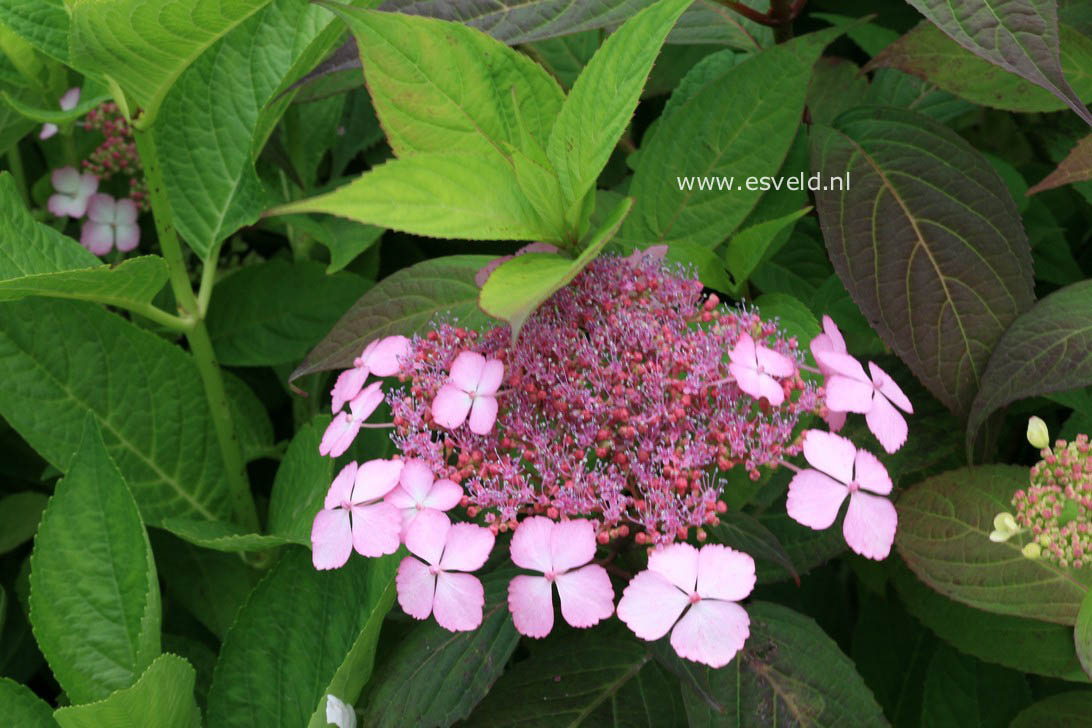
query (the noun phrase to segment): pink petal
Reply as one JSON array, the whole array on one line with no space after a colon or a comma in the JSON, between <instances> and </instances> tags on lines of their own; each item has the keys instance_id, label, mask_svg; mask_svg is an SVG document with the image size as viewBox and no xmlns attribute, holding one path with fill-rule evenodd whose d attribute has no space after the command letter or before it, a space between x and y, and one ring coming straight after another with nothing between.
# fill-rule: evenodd
<instances>
[{"instance_id":1,"label":"pink petal","mask_svg":"<svg viewBox=\"0 0 1092 728\"><path fill-rule=\"evenodd\" d=\"M360 428L361 422L350 418L348 413L342 411L329 424L320 442L319 451L320 455L328 455L332 457L339 457L349 448ZM85 230L89 225L93 225L96 223L85 223Z\"/></svg>"},{"instance_id":2,"label":"pink petal","mask_svg":"<svg viewBox=\"0 0 1092 728\"><path fill-rule=\"evenodd\" d=\"M513 562L519 567L544 573L553 570L551 555L551 538L555 524L551 519L541 516L534 516L523 520L518 526L512 538L510 546L510 556Z\"/></svg>"},{"instance_id":3,"label":"pink petal","mask_svg":"<svg viewBox=\"0 0 1092 728\"><path fill-rule=\"evenodd\" d=\"M893 504L886 498L858 491L852 494L843 525L843 534L847 543L854 552L871 559L880 560L888 557L897 526L897 513Z\"/></svg>"},{"instance_id":4,"label":"pink petal","mask_svg":"<svg viewBox=\"0 0 1092 728\"><path fill-rule=\"evenodd\" d=\"M469 429L476 434L484 435L490 432L496 420L498 409L498 402L494 396L482 395L473 399L469 420Z\"/></svg>"},{"instance_id":5,"label":"pink petal","mask_svg":"<svg viewBox=\"0 0 1092 728\"><path fill-rule=\"evenodd\" d=\"M114 241L114 227L109 224L104 224L87 221L82 225L80 243L94 254L100 256L106 255L112 249Z\"/></svg>"},{"instance_id":6,"label":"pink petal","mask_svg":"<svg viewBox=\"0 0 1092 728\"><path fill-rule=\"evenodd\" d=\"M853 468L857 450L853 443L846 438L819 430L812 429L806 432L803 444L803 453L809 464L844 484L850 483L853 479Z\"/></svg>"},{"instance_id":7,"label":"pink petal","mask_svg":"<svg viewBox=\"0 0 1092 728\"><path fill-rule=\"evenodd\" d=\"M380 502L362 506L355 506L351 509L353 544L355 550L363 556L374 557L395 553L401 544L401 512L388 503Z\"/></svg>"},{"instance_id":8,"label":"pink petal","mask_svg":"<svg viewBox=\"0 0 1092 728\"><path fill-rule=\"evenodd\" d=\"M408 524L409 512L415 514L419 507L419 504L411 494L406 491L401 484L388 493L384 498L387 502L404 511L404 525Z\"/></svg>"},{"instance_id":9,"label":"pink petal","mask_svg":"<svg viewBox=\"0 0 1092 728\"><path fill-rule=\"evenodd\" d=\"M790 482L786 504L786 509L789 516L799 523L817 530L828 528L835 520L841 505L848 493L848 488L826 475L814 470L804 470L794 476Z\"/></svg>"},{"instance_id":10,"label":"pink petal","mask_svg":"<svg viewBox=\"0 0 1092 728\"><path fill-rule=\"evenodd\" d=\"M896 406L908 413L913 413L912 404L894 380L883 370L869 361L869 368L874 384L884 396Z\"/></svg>"},{"instance_id":11,"label":"pink petal","mask_svg":"<svg viewBox=\"0 0 1092 728\"><path fill-rule=\"evenodd\" d=\"M448 429L453 429L461 425L465 420L471 408L472 397L454 384L445 384L439 390L431 405L431 411L434 421L439 425Z\"/></svg>"},{"instance_id":12,"label":"pink petal","mask_svg":"<svg viewBox=\"0 0 1092 728\"><path fill-rule=\"evenodd\" d=\"M670 641L677 654L681 657L716 668L726 666L742 647L749 636L749 618L746 612L740 605L730 602L703 599L688 610L672 631Z\"/></svg>"},{"instance_id":13,"label":"pink petal","mask_svg":"<svg viewBox=\"0 0 1092 728\"><path fill-rule=\"evenodd\" d=\"M124 198L116 201L115 216L114 222L118 225L131 225L136 223L138 215L138 209L136 204L132 199Z\"/></svg>"},{"instance_id":14,"label":"pink petal","mask_svg":"<svg viewBox=\"0 0 1092 728\"><path fill-rule=\"evenodd\" d=\"M59 105L62 110L67 111L74 109L78 105L81 94L81 88L75 87L67 90L62 96L59 101Z\"/></svg>"},{"instance_id":15,"label":"pink petal","mask_svg":"<svg viewBox=\"0 0 1092 728\"><path fill-rule=\"evenodd\" d=\"M722 545L710 544L700 548L698 561L697 592L701 597L733 601L739 601L747 597L752 591L756 582L755 565L752 556Z\"/></svg>"},{"instance_id":16,"label":"pink petal","mask_svg":"<svg viewBox=\"0 0 1092 728\"><path fill-rule=\"evenodd\" d=\"M855 462L855 472L854 479L862 488L881 495L888 495L892 489L892 482L885 467L872 453L864 450L858 450Z\"/></svg>"},{"instance_id":17,"label":"pink petal","mask_svg":"<svg viewBox=\"0 0 1092 728\"><path fill-rule=\"evenodd\" d=\"M383 401L384 395L381 388L382 382L376 381L364 389L350 401L349 405L353 420L362 421L368 418Z\"/></svg>"},{"instance_id":18,"label":"pink petal","mask_svg":"<svg viewBox=\"0 0 1092 728\"><path fill-rule=\"evenodd\" d=\"M54 215L58 217L72 217L77 218L82 217L86 210L86 201L78 200L63 194L55 194L50 196L47 202L47 208Z\"/></svg>"},{"instance_id":19,"label":"pink petal","mask_svg":"<svg viewBox=\"0 0 1092 728\"><path fill-rule=\"evenodd\" d=\"M497 392L503 380L504 368L502 361L495 359L488 359L485 364L475 391L479 395L491 395Z\"/></svg>"},{"instance_id":20,"label":"pink petal","mask_svg":"<svg viewBox=\"0 0 1092 728\"><path fill-rule=\"evenodd\" d=\"M406 556L399 565L396 577L396 585L399 604L405 613L417 619L426 619L432 612L436 583L436 577L430 572L429 567L411 556Z\"/></svg>"},{"instance_id":21,"label":"pink petal","mask_svg":"<svg viewBox=\"0 0 1092 728\"><path fill-rule=\"evenodd\" d=\"M579 628L591 627L614 613L614 594L610 579L605 569L597 564L590 564L579 569L559 575L556 579L556 585L559 593L562 616L571 626Z\"/></svg>"},{"instance_id":22,"label":"pink petal","mask_svg":"<svg viewBox=\"0 0 1092 728\"><path fill-rule=\"evenodd\" d=\"M112 226L115 222L116 203L114 199L111 195L103 193L99 193L90 196L87 207L87 214L90 220L95 222L108 224Z\"/></svg>"},{"instance_id":23,"label":"pink petal","mask_svg":"<svg viewBox=\"0 0 1092 728\"><path fill-rule=\"evenodd\" d=\"M486 364L484 356L475 352L463 351L456 358L450 367L450 382L467 392L472 392L476 390Z\"/></svg>"},{"instance_id":24,"label":"pink petal","mask_svg":"<svg viewBox=\"0 0 1092 728\"><path fill-rule=\"evenodd\" d=\"M404 461L398 460L374 459L359 465L352 497L353 503L361 503L378 499L388 494L398 483Z\"/></svg>"},{"instance_id":25,"label":"pink petal","mask_svg":"<svg viewBox=\"0 0 1092 728\"><path fill-rule=\"evenodd\" d=\"M903 445L907 437L908 427L904 418L882 394L878 394L874 399L872 408L866 413L866 423L881 444L888 453L894 453Z\"/></svg>"},{"instance_id":26,"label":"pink petal","mask_svg":"<svg viewBox=\"0 0 1092 728\"><path fill-rule=\"evenodd\" d=\"M828 338L831 345L831 350L838 353L847 353L847 348L843 336L832 318L828 315L824 315L822 319L823 332Z\"/></svg>"},{"instance_id":27,"label":"pink petal","mask_svg":"<svg viewBox=\"0 0 1092 728\"><path fill-rule=\"evenodd\" d=\"M765 397L774 406L778 406L784 401L784 392L782 387L775 379L768 375L764 374L759 376L758 383L761 397Z\"/></svg>"},{"instance_id":28,"label":"pink petal","mask_svg":"<svg viewBox=\"0 0 1092 728\"><path fill-rule=\"evenodd\" d=\"M434 482L429 492L422 502L423 506L443 511L447 511L459 504L463 495L463 490L459 485L448 479L442 479Z\"/></svg>"},{"instance_id":29,"label":"pink petal","mask_svg":"<svg viewBox=\"0 0 1092 728\"><path fill-rule=\"evenodd\" d=\"M557 572L564 572L586 564L594 558L596 549L596 534L594 526L589 520L577 519L555 523L550 538L550 559L553 569Z\"/></svg>"},{"instance_id":30,"label":"pink petal","mask_svg":"<svg viewBox=\"0 0 1092 728\"><path fill-rule=\"evenodd\" d=\"M783 403L783 391L780 385L769 376L760 374L754 369L746 365L732 362L729 366L729 370L741 390L755 399L766 397L774 407Z\"/></svg>"},{"instance_id":31,"label":"pink petal","mask_svg":"<svg viewBox=\"0 0 1092 728\"><path fill-rule=\"evenodd\" d=\"M352 539L349 512L342 509L331 510L326 509L319 511L314 520L311 534L313 566L319 570L338 568L346 563L352 550Z\"/></svg>"},{"instance_id":32,"label":"pink petal","mask_svg":"<svg viewBox=\"0 0 1092 728\"><path fill-rule=\"evenodd\" d=\"M663 576L653 571L645 570L637 574L626 587L617 607L618 618L623 622L640 638L647 641L657 640L668 632L682 613L690 603L688 596L675 587Z\"/></svg>"},{"instance_id":33,"label":"pink petal","mask_svg":"<svg viewBox=\"0 0 1092 728\"><path fill-rule=\"evenodd\" d=\"M408 507L408 505L419 505L423 503L429 492L434 482L434 475L430 467L422 460L417 458L405 461L399 480L399 487L413 499L411 503L400 507ZM395 490L392 494L399 491Z\"/></svg>"},{"instance_id":34,"label":"pink petal","mask_svg":"<svg viewBox=\"0 0 1092 728\"><path fill-rule=\"evenodd\" d=\"M340 412L346 403L356 397L360 392L368 376L368 370L363 368L355 366L344 371L339 375L331 392L332 401L331 412L335 415Z\"/></svg>"},{"instance_id":35,"label":"pink petal","mask_svg":"<svg viewBox=\"0 0 1092 728\"><path fill-rule=\"evenodd\" d=\"M337 507L350 502L352 489L355 482L358 466L356 462L352 461L343 467L333 481L324 502L324 507L328 509Z\"/></svg>"},{"instance_id":36,"label":"pink petal","mask_svg":"<svg viewBox=\"0 0 1092 728\"><path fill-rule=\"evenodd\" d=\"M859 362L850 355L831 351L820 351L816 358L818 364L829 369L832 373L871 384L871 380L868 376Z\"/></svg>"},{"instance_id":37,"label":"pink petal","mask_svg":"<svg viewBox=\"0 0 1092 728\"><path fill-rule=\"evenodd\" d=\"M74 167L66 167L55 169L51 174L51 180L54 190L69 195L75 195L79 189L81 180L81 175Z\"/></svg>"},{"instance_id":38,"label":"pink petal","mask_svg":"<svg viewBox=\"0 0 1092 728\"><path fill-rule=\"evenodd\" d=\"M871 383L863 382L836 374L829 375L824 383L825 395L825 403L830 410L841 412L847 412L866 413L871 409L875 391Z\"/></svg>"},{"instance_id":39,"label":"pink petal","mask_svg":"<svg viewBox=\"0 0 1092 728\"><path fill-rule=\"evenodd\" d=\"M757 356L755 346L755 342L749 334L743 332L733 349L729 353L730 362L753 370L757 370Z\"/></svg>"},{"instance_id":40,"label":"pink petal","mask_svg":"<svg viewBox=\"0 0 1092 728\"><path fill-rule=\"evenodd\" d=\"M491 530L469 523L457 523L451 527L447 534L445 548L439 564L444 570L457 571L475 571L485 563L495 543L495 537Z\"/></svg>"},{"instance_id":41,"label":"pink petal","mask_svg":"<svg viewBox=\"0 0 1092 728\"><path fill-rule=\"evenodd\" d=\"M508 587L508 607L517 631L522 635L533 638L543 638L551 631L554 621L551 584L546 578L524 575L520 575L513 578Z\"/></svg>"},{"instance_id":42,"label":"pink petal","mask_svg":"<svg viewBox=\"0 0 1092 728\"><path fill-rule=\"evenodd\" d=\"M120 224L115 227L115 242L118 249L123 252L130 252L138 246L140 239L140 227L134 224Z\"/></svg>"},{"instance_id":43,"label":"pink petal","mask_svg":"<svg viewBox=\"0 0 1092 728\"><path fill-rule=\"evenodd\" d=\"M76 193L77 198L87 200L97 191L99 183L98 177L91 173L85 173L79 176L78 187Z\"/></svg>"},{"instance_id":44,"label":"pink petal","mask_svg":"<svg viewBox=\"0 0 1092 728\"><path fill-rule=\"evenodd\" d=\"M367 364L371 354L378 346L380 340L376 339L368 343L362 351L359 357L354 360L354 366L368 369Z\"/></svg>"},{"instance_id":45,"label":"pink petal","mask_svg":"<svg viewBox=\"0 0 1092 728\"><path fill-rule=\"evenodd\" d=\"M827 415L823 418L831 432L838 432L844 427L847 417L846 412L837 412L829 409Z\"/></svg>"},{"instance_id":46,"label":"pink petal","mask_svg":"<svg viewBox=\"0 0 1092 728\"><path fill-rule=\"evenodd\" d=\"M687 595L693 592L696 586L698 566L698 550L689 544L683 543L676 543L652 551L648 558L648 569L663 576Z\"/></svg>"},{"instance_id":47,"label":"pink petal","mask_svg":"<svg viewBox=\"0 0 1092 728\"><path fill-rule=\"evenodd\" d=\"M448 532L452 527L450 520L446 515L438 511L430 510L424 510L419 513L406 530L405 541L408 550L423 559L430 565L438 565L443 554Z\"/></svg>"},{"instance_id":48,"label":"pink petal","mask_svg":"<svg viewBox=\"0 0 1092 728\"><path fill-rule=\"evenodd\" d=\"M484 603L484 590L480 581L470 574L441 572L437 577L433 614L438 624L451 631L469 631L477 628L482 623L482 610Z\"/></svg>"},{"instance_id":49,"label":"pink petal","mask_svg":"<svg viewBox=\"0 0 1092 728\"><path fill-rule=\"evenodd\" d=\"M39 139L44 140L48 139L56 135L59 130L58 126L52 123L44 123L39 134Z\"/></svg>"},{"instance_id":50,"label":"pink petal","mask_svg":"<svg viewBox=\"0 0 1092 728\"><path fill-rule=\"evenodd\" d=\"M361 356L364 363L372 373L380 377L388 377L396 374L400 371L399 359L407 355L410 342L406 336L395 335L381 339L373 349L365 356Z\"/></svg>"},{"instance_id":51,"label":"pink petal","mask_svg":"<svg viewBox=\"0 0 1092 728\"><path fill-rule=\"evenodd\" d=\"M764 372L775 377L787 377L793 375L796 370L795 362L790 358L763 345L757 345L756 350L757 362Z\"/></svg>"}]
</instances>

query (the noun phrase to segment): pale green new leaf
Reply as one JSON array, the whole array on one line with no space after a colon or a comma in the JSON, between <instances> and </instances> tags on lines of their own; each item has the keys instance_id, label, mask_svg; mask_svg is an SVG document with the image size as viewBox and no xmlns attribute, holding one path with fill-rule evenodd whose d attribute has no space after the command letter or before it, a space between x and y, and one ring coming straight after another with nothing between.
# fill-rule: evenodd
<instances>
[{"instance_id":1,"label":"pale green new leaf","mask_svg":"<svg viewBox=\"0 0 1092 728\"><path fill-rule=\"evenodd\" d=\"M668 33L682 12L691 4L692 0L662 0L631 18L607 39L588 63L565 100L551 133L546 149L550 161L557 172L567 205L571 205L582 199L591 190L632 116L653 63Z\"/></svg>"},{"instance_id":2,"label":"pale green new leaf","mask_svg":"<svg viewBox=\"0 0 1092 728\"><path fill-rule=\"evenodd\" d=\"M30 588L30 619L37 642L59 684L74 704L105 698L111 691L130 686L160 653L161 604L155 563L137 506L121 473L109 457L94 417L82 417L83 436L66 476L59 482L42 518L31 559Z\"/></svg>"},{"instance_id":3,"label":"pale green new leaf","mask_svg":"<svg viewBox=\"0 0 1092 728\"><path fill-rule=\"evenodd\" d=\"M181 74L218 39L271 0L66 0L71 19L70 51L72 56L117 83L127 96L125 101L134 115L139 107L145 112L145 124L153 121L164 97Z\"/></svg>"},{"instance_id":4,"label":"pale green new leaf","mask_svg":"<svg viewBox=\"0 0 1092 728\"><path fill-rule=\"evenodd\" d=\"M27 686L5 677L0 679L0 714L19 728L56 728L57 725L53 718L52 709L45 701L40 698Z\"/></svg>"},{"instance_id":5,"label":"pale green new leaf","mask_svg":"<svg viewBox=\"0 0 1092 728\"><path fill-rule=\"evenodd\" d=\"M194 697L195 671L188 661L174 654L162 654L155 660L132 686L119 690L100 702L60 708L53 714L61 728L175 728L201 728L200 712Z\"/></svg>"},{"instance_id":6,"label":"pale green new leaf","mask_svg":"<svg viewBox=\"0 0 1092 728\"><path fill-rule=\"evenodd\" d=\"M69 50L69 37L70 23L64 0L35 0L31 3L24 0L0 0L0 23L5 25L39 50L49 56L84 73L82 64L73 63Z\"/></svg>"},{"instance_id":7,"label":"pale green new leaf","mask_svg":"<svg viewBox=\"0 0 1092 728\"><path fill-rule=\"evenodd\" d=\"M519 190L514 170L498 155L452 153L420 154L388 162L371 170L353 182L326 194L272 208L267 215L315 212L331 214L359 222L430 237L482 240L554 240L554 227L543 220Z\"/></svg>"},{"instance_id":8,"label":"pale green new leaf","mask_svg":"<svg viewBox=\"0 0 1092 728\"><path fill-rule=\"evenodd\" d=\"M521 147L521 123L539 145L545 146L564 97L556 81L544 69L529 58L474 28L423 17L339 7L337 11L355 35L370 95L391 147L398 156L452 151L504 154L505 143Z\"/></svg>"}]
</instances>

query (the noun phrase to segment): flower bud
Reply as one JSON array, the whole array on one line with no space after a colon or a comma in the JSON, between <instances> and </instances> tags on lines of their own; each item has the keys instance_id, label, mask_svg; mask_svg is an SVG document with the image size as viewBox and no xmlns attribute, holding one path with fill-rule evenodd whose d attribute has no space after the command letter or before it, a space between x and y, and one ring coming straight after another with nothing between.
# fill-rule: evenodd
<instances>
[{"instance_id":1,"label":"flower bud","mask_svg":"<svg viewBox=\"0 0 1092 728\"><path fill-rule=\"evenodd\" d=\"M1045 422L1040 418L1036 416L1031 416L1028 421L1027 432L1027 438L1030 444L1038 450L1049 447L1049 433Z\"/></svg>"},{"instance_id":2,"label":"flower bud","mask_svg":"<svg viewBox=\"0 0 1092 728\"><path fill-rule=\"evenodd\" d=\"M1026 558L1034 560L1039 558L1041 553L1041 547L1036 543L1032 542L1025 545L1022 549L1022 553Z\"/></svg>"}]
</instances>

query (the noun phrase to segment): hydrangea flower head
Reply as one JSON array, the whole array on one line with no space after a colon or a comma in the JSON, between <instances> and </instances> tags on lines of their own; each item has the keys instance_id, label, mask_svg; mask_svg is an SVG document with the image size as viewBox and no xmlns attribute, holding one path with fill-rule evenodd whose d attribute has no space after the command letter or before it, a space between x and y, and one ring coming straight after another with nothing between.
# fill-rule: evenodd
<instances>
[{"instance_id":1,"label":"hydrangea flower head","mask_svg":"<svg viewBox=\"0 0 1092 728\"><path fill-rule=\"evenodd\" d=\"M804 456L814 469L803 470L795 475L790 483L786 507L788 514L799 523L819 531L832 525L842 504L848 496L850 503L843 522L843 531L847 544L857 553L871 559L883 559L889 554L897 524L897 515L894 505L885 496L892 491L892 483L883 465L870 452L859 450L847 438L817 430L809 430L804 437Z\"/></svg>"},{"instance_id":2,"label":"hydrangea flower head","mask_svg":"<svg viewBox=\"0 0 1092 728\"><path fill-rule=\"evenodd\" d=\"M559 595L562 615L571 626L582 628L590 627L614 613L614 594L608 574L602 566L590 563L595 555L596 546L595 529L589 521L581 519L558 522L542 517L531 517L521 522L511 541L511 558L517 566L539 572L542 576L519 575L509 583L508 604L517 630L526 636L537 638L545 637L553 627L553 588L555 584Z\"/></svg>"},{"instance_id":3,"label":"hydrangea flower head","mask_svg":"<svg viewBox=\"0 0 1092 728\"><path fill-rule=\"evenodd\" d=\"M450 368L450 380L441 387L432 403L431 410L434 421L443 427L453 430L469 418L469 427L472 432L481 435L487 434L492 428L497 416L498 406L496 394L502 382L504 371L503 363L496 359L487 359L477 352L465 351L457 356Z\"/></svg>"},{"instance_id":4,"label":"hydrangea flower head","mask_svg":"<svg viewBox=\"0 0 1092 728\"><path fill-rule=\"evenodd\" d=\"M463 491L457 484L447 479L436 480L428 465L420 459L412 459L405 462L397 486L387 494L386 501L399 509L402 515L403 535L410 524L422 510L448 511L457 505L462 499Z\"/></svg>"},{"instance_id":5,"label":"hydrangea flower head","mask_svg":"<svg viewBox=\"0 0 1092 728\"><path fill-rule=\"evenodd\" d=\"M871 361L867 375L859 362L849 355L820 350L816 357L817 363L829 372L825 384L827 407L834 411L864 414L869 428L889 454L897 451L906 440L908 429L905 419L898 410L913 414L913 409L909 400L890 376Z\"/></svg>"},{"instance_id":6,"label":"hydrangea flower head","mask_svg":"<svg viewBox=\"0 0 1092 728\"><path fill-rule=\"evenodd\" d=\"M53 188L57 191L48 199L47 208L52 214L61 217L81 218L86 213L90 199L98 189L99 180L95 175L88 173L80 174L75 168L65 167L53 171L51 177Z\"/></svg>"},{"instance_id":7,"label":"hydrangea flower head","mask_svg":"<svg viewBox=\"0 0 1092 728\"><path fill-rule=\"evenodd\" d=\"M331 411L336 415L341 411L346 403L357 397L370 374L382 377L392 376L399 371L399 359L405 355L408 349L409 341L405 336L396 335L374 340L369 343L362 352L354 361L353 367L341 372L331 393L332 402Z\"/></svg>"},{"instance_id":8,"label":"hydrangea flower head","mask_svg":"<svg viewBox=\"0 0 1092 728\"><path fill-rule=\"evenodd\" d=\"M136 203L129 199L115 200L111 195L99 193L91 196L87 206L88 219L83 225L80 242L85 247L96 255L102 256L108 253L116 246L120 251L127 252L132 250L138 245L140 238L140 229L136 222L138 215L138 209Z\"/></svg>"},{"instance_id":9,"label":"hydrangea flower head","mask_svg":"<svg viewBox=\"0 0 1092 728\"><path fill-rule=\"evenodd\" d=\"M671 631L670 643L680 656L718 669L729 663L749 636L749 616L738 603L750 594L756 582L754 561L749 555L721 545L706 545L699 549L687 544L674 544L651 552L647 570L638 573L626 588L618 605L618 616L640 639L655 641Z\"/></svg>"},{"instance_id":10,"label":"hydrangea flower head","mask_svg":"<svg viewBox=\"0 0 1092 728\"><path fill-rule=\"evenodd\" d=\"M352 461L342 469L332 483L324 502L324 507L314 519L311 535L314 567L320 570L338 568L344 565L353 549L363 556L375 557L393 553L399 548L402 518L398 508L382 500L398 483L403 463L397 460L372 460L359 465Z\"/></svg>"},{"instance_id":11,"label":"hydrangea flower head","mask_svg":"<svg viewBox=\"0 0 1092 728\"><path fill-rule=\"evenodd\" d=\"M773 405L780 405L784 399L783 387L777 379L792 376L796 371L794 361L786 356L754 341L748 332L743 332L729 355L731 362L728 369L735 378L740 389L756 399L764 397Z\"/></svg>"}]
</instances>

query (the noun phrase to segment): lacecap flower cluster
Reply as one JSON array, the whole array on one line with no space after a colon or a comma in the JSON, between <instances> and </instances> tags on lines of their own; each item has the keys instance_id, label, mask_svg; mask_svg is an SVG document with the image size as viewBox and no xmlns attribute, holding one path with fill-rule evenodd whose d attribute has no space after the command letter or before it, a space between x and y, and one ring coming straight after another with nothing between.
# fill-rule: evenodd
<instances>
[{"instance_id":1,"label":"lacecap flower cluster","mask_svg":"<svg viewBox=\"0 0 1092 728\"><path fill-rule=\"evenodd\" d=\"M393 336L371 342L338 378L331 394L334 417L322 440L319 453L337 458L347 450L363 426L389 427L399 457L346 465L336 477L312 529L314 567L340 568L354 551L371 558L407 549L396 578L399 604L407 614L459 632L481 624L484 594L474 571L482 567L498 540L506 541L511 562L528 572L511 580L507 602L517 630L529 637L544 637L554 626L553 590L557 589L562 619L576 628L590 627L615 613L640 639L653 640L666 636L681 657L719 668L731 660L749 635L749 619L741 604L755 586L755 563L749 554L708 541L707 528L728 508L721 496L725 474L736 467L757 480L763 468L789 467L797 472L789 486L787 513L803 525L822 530L834 524L843 501L850 500L842 528L849 547L876 560L888 555L897 525L890 479L878 458L831 431L800 430L806 417L824 417L836 432L849 412L862 414L886 451L893 452L906 440L909 402L891 378L870 362L868 372L849 355L837 326L824 316L824 332L809 344L819 370L807 367L801 345L752 308L724 306L689 273L648 254L601 257L542 305L526 322L514 344L507 326L476 332L442 321L415 338ZM633 544L648 549L648 567L629 580L619 601L607 567L616 549ZM366 421L385 400L394 420L377 424ZM802 470L788 461L801 454L811 467ZM800 374L805 370L824 377L823 387Z\"/></svg>"}]
</instances>

